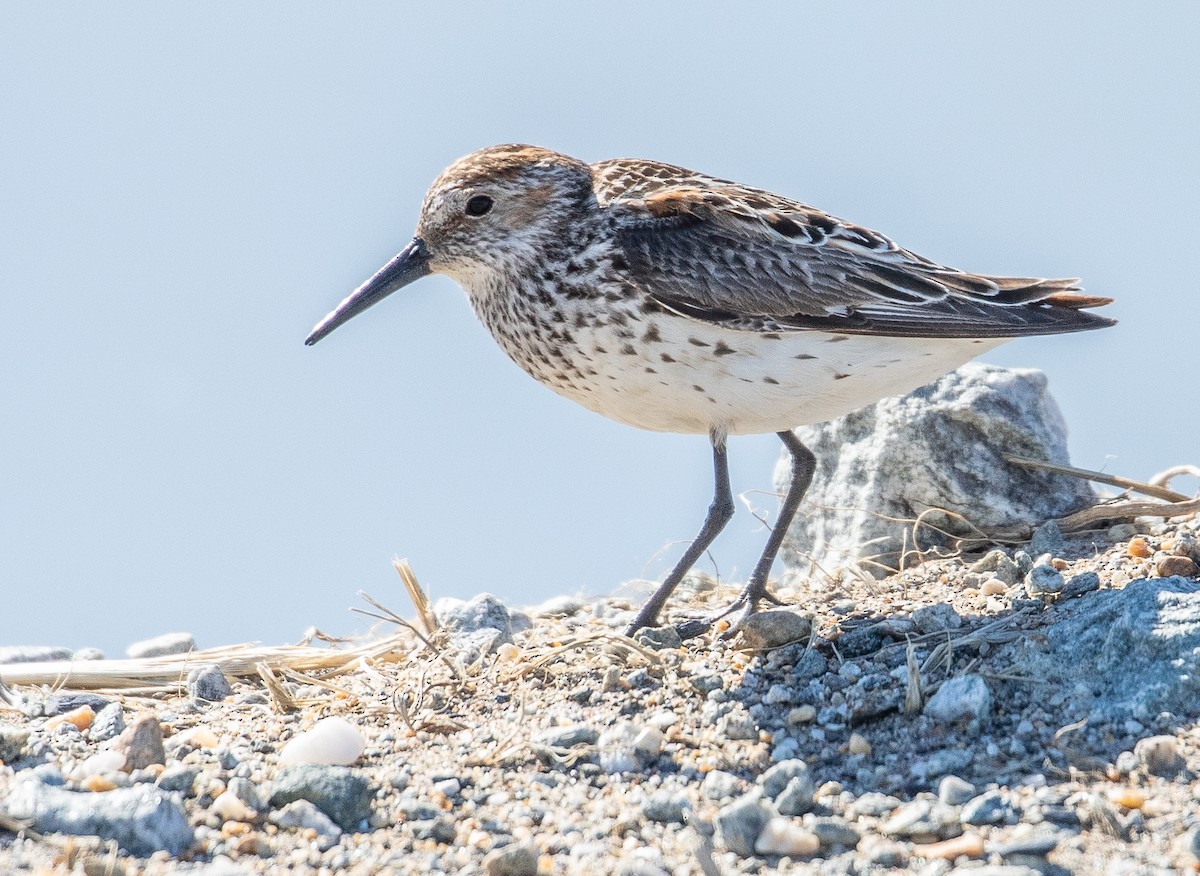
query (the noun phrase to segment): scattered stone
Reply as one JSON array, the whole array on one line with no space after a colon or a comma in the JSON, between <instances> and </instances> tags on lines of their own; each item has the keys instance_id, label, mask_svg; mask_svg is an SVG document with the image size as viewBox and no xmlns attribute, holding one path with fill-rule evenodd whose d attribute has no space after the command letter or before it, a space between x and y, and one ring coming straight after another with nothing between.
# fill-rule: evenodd
<instances>
[{"instance_id":1,"label":"scattered stone","mask_svg":"<svg viewBox=\"0 0 1200 876\"><path fill-rule=\"evenodd\" d=\"M635 636L635 641L653 650L676 649L681 647L683 641L677 629L671 625L662 627L649 627L639 630Z\"/></svg>"},{"instance_id":2,"label":"scattered stone","mask_svg":"<svg viewBox=\"0 0 1200 876\"><path fill-rule=\"evenodd\" d=\"M814 833L806 829L801 823L782 817L771 817L763 827L754 844L754 852L759 855L770 856L807 857L816 853L820 848L820 841Z\"/></svg>"},{"instance_id":3,"label":"scattered stone","mask_svg":"<svg viewBox=\"0 0 1200 876\"><path fill-rule=\"evenodd\" d=\"M1037 564L1029 572L1026 579L1026 587L1030 596L1036 597L1059 594L1064 590L1066 583L1061 573L1050 564Z\"/></svg>"},{"instance_id":4,"label":"scattered stone","mask_svg":"<svg viewBox=\"0 0 1200 876\"><path fill-rule=\"evenodd\" d=\"M927 634L950 631L961 628L963 624L963 619L951 605L943 602L916 609L912 613L912 619L918 631L922 634Z\"/></svg>"},{"instance_id":5,"label":"scattered stone","mask_svg":"<svg viewBox=\"0 0 1200 876\"><path fill-rule=\"evenodd\" d=\"M277 808L300 799L308 800L346 831L357 831L361 823L370 818L374 792L366 776L359 771L342 766L302 764L283 769L271 785L270 806Z\"/></svg>"},{"instance_id":6,"label":"scattered stone","mask_svg":"<svg viewBox=\"0 0 1200 876\"><path fill-rule=\"evenodd\" d=\"M157 780L157 784L162 790L176 792L187 797L191 794L195 781L200 772L199 768L191 765L181 764L173 764L165 768Z\"/></svg>"},{"instance_id":7,"label":"scattered stone","mask_svg":"<svg viewBox=\"0 0 1200 876\"><path fill-rule=\"evenodd\" d=\"M342 831L328 816L308 800L298 799L269 814L268 821L282 828L297 830L312 830L316 835L318 848L324 851L336 844L341 837Z\"/></svg>"},{"instance_id":8,"label":"scattered stone","mask_svg":"<svg viewBox=\"0 0 1200 876\"><path fill-rule=\"evenodd\" d=\"M162 727L154 714L143 714L121 733L112 746L112 751L122 754L125 759L123 771L128 773L155 764L165 764L166 758L163 743Z\"/></svg>"},{"instance_id":9,"label":"scattered stone","mask_svg":"<svg viewBox=\"0 0 1200 876\"><path fill-rule=\"evenodd\" d=\"M790 816L802 815L812 810L814 803L814 790L812 777L806 773L790 778L784 787L774 799L775 805L781 815Z\"/></svg>"},{"instance_id":10,"label":"scattered stone","mask_svg":"<svg viewBox=\"0 0 1200 876\"><path fill-rule=\"evenodd\" d=\"M76 711L83 707L89 708L94 712L98 712L113 703L111 699L95 694L84 692L79 693L56 694L46 698L42 707L43 714L50 716L61 715Z\"/></svg>"},{"instance_id":11,"label":"scattered stone","mask_svg":"<svg viewBox=\"0 0 1200 876\"><path fill-rule=\"evenodd\" d=\"M776 764L769 768L759 777L758 782L762 787L764 795L770 799L775 799L782 793L793 780L801 780L808 791L810 800L816 789L815 783L810 770L806 762L800 759L791 759Z\"/></svg>"},{"instance_id":12,"label":"scattered stone","mask_svg":"<svg viewBox=\"0 0 1200 876\"><path fill-rule=\"evenodd\" d=\"M975 826L983 826L997 824L1008 821L1014 814L1013 809L998 791L990 790L971 799L962 807L961 820L963 824Z\"/></svg>"},{"instance_id":13,"label":"scattered stone","mask_svg":"<svg viewBox=\"0 0 1200 876\"><path fill-rule=\"evenodd\" d=\"M989 851L999 855L1003 858L1031 856L1036 857L1044 857L1054 850L1058 844L1062 834L1052 831L1036 830L1036 829L989 846Z\"/></svg>"},{"instance_id":14,"label":"scattered stone","mask_svg":"<svg viewBox=\"0 0 1200 876\"><path fill-rule=\"evenodd\" d=\"M660 823L684 823L686 819L686 814L689 807L686 795L682 793L660 790L650 795L642 805L643 815L650 821Z\"/></svg>"},{"instance_id":15,"label":"scattered stone","mask_svg":"<svg viewBox=\"0 0 1200 876\"><path fill-rule=\"evenodd\" d=\"M998 580L1008 586L1015 584L1021 575L1016 563L1006 554L1002 550L994 549L970 567L970 571L979 574L990 573Z\"/></svg>"},{"instance_id":16,"label":"scattered stone","mask_svg":"<svg viewBox=\"0 0 1200 876\"><path fill-rule=\"evenodd\" d=\"M18 760L25 755L28 741L31 735L31 730L24 728L0 723L0 764L10 764Z\"/></svg>"},{"instance_id":17,"label":"scattered stone","mask_svg":"<svg viewBox=\"0 0 1200 876\"><path fill-rule=\"evenodd\" d=\"M1129 556L1137 558L1147 558L1153 555L1153 551L1146 539L1140 536L1136 536L1129 541L1127 548L1127 552Z\"/></svg>"},{"instance_id":18,"label":"scattered stone","mask_svg":"<svg viewBox=\"0 0 1200 876\"><path fill-rule=\"evenodd\" d=\"M215 702L223 700L231 694L231 687L228 680L218 665L212 664L207 666L194 668L189 672L186 682L189 695L195 700L201 700Z\"/></svg>"},{"instance_id":19,"label":"scattered stone","mask_svg":"<svg viewBox=\"0 0 1200 876\"><path fill-rule=\"evenodd\" d=\"M1069 578L1061 594L1064 599L1077 597L1089 592L1095 591L1100 588L1100 576L1094 572L1085 572Z\"/></svg>"},{"instance_id":20,"label":"scattered stone","mask_svg":"<svg viewBox=\"0 0 1200 876\"><path fill-rule=\"evenodd\" d=\"M910 775L924 782L936 777L948 774L960 772L970 765L974 757L970 750L963 748L948 748L933 752L924 758L912 762L909 767Z\"/></svg>"},{"instance_id":21,"label":"scattered stone","mask_svg":"<svg viewBox=\"0 0 1200 876\"><path fill-rule=\"evenodd\" d=\"M89 738L93 741L104 741L115 737L125 730L125 726L122 707L120 703L112 702L106 705L95 714L89 732Z\"/></svg>"},{"instance_id":22,"label":"scattered stone","mask_svg":"<svg viewBox=\"0 0 1200 876\"><path fill-rule=\"evenodd\" d=\"M715 801L720 801L731 798L742 789L744 782L737 776L722 770L712 770L706 774L701 784L701 795L707 799Z\"/></svg>"},{"instance_id":23,"label":"scattered stone","mask_svg":"<svg viewBox=\"0 0 1200 876\"><path fill-rule=\"evenodd\" d=\"M231 820L248 822L254 819L256 812L234 794L228 790L217 796L208 810L223 821Z\"/></svg>"},{"instance_id":24,"label":"scattered stone","mask_svg":"<svg viewBox=\"0 0 1200 876\"><path fill-rule=\"evenodd\" d=\"M718 721L716 727L716 732L722 737L729 740L754 740L758 738L758 729L751 717L743 712L739 711L722 716Z\"/></svg>"},{"instance_id":25,"label":"scattered stone","mask_svg":"<svg viewBox=\"0 0 1200 876\"><path fill-rule=\"evenodd\" d=\"M72 657L71 649L61 647L45 646L0 646L0 664L11 664L37 662L46 662L68 660Z\"/></svg>"},{"instance_id":26,"label":"scattered stone","mask_svg":"<svg viewBox=\"0 0 1200 876\"><path fill-rule=\"evenodd\" d=\"M1200 572L1195 562L1187 556L1167 556L1159 560L1156 564L1156 572L1158 576L1163 577L1181 576L1188 578L1195 578Z\"/></svg>"},{"instance_id":27,"label":"scattered stone","mask_svg":"<svg viewBox=\"0 0 1200 876\"><path fill-rule=\"evenodd\" d=\"M754 650L767 650L795 643L807 642L811 635L812 625L810 618L793 611L785 609L772 609L754 613L740 622L737 629L741 636L741 645Z\"/></svg>"},{"instance_id":28,"label":"scattered stone","mask_svg":"<svg viewBox=\"0 0 1200 876\"><path fill-rule=\"evenodd\" d=\"M531 612L539 616L561 618L573 615L588 607L588 602L578 596L558 596L549 598L534 608Z\"/></svg>"},{"instance_id":29,"label":"scattered stone","mask_svg":"<svg viewBox=\"0 0 1200 876\"><path fill-rule=\"evenodd\" d=\"M865 624L854 628L841 635L836 641L838 649L842 656L848 658L857 657L875 653L892 639L892 627L887 621L871 624Z\"/></svg>"},{"instance_id":30,"label":"scattered stone","mask_svg":"<svg viewBox=\"0 0 1200 876\"><path fill-rule=\"evenodd\" d=\"M716 838L718 843L743 858L752 857L756 852L756 844L768 823L775 815L756 792L751 792L718 810L714 820Z\"/></svg>"},{"instance_id":31,"label":"scattered stone","mask_svg":"<svg viewBox=\"0 0 1200 876\"><path fill-rule=\"evenodd\" d=\"M1064 545L1064 538L1060 526L1056 520L1048 520L1035 530L1029 545L1028 552L1035 557L1047 554L1057 556L1062 552Z\"/></svg>"},{"instance_id":32,"label":"scattered stone","mask_svg":"<svg viewBox=\"0 0 1200 876\"><path fill-rule=\"evenodd\" d=\"M4 801L4 809L9 818L29 822L36 832L92 836L115 841L127 854L147 856L161 850L173 856L182 855L194 842L193 830L184 811L172 797L152 785L139 785L97 793L71 791L36 782L18 782Z\"/></svg>"},{"instance_id":33,"label":"scattered stone","mask_svg":"<svg viewBox=\"0 0 1200 876\"><path fill-rule=\"evenodd\" d=\"M318 764L348 766L357 760L365 747L365 741L361 732L351 722L337 716L320 719L312 728L295 736L284 745L279 757L280 763L285 765L304 764Z\"/></svg>"},{"instance_id":34,"label":"scattered stone","mask_svg":"<svg viewBox=\"0 0 1200 876\"><path fill-rule=\"evenodd\" d=\"M897 808L879 829L884 836L906 838L916 842L930 842L955 837L961 834L962 828L957 809L939 802L932 797L921 797Z\"/></svg>"},{"instance_id":35,"label":"scattered stone","mask_svg":"<svg viewBox=\"0 0 1200 876\"><path fill-rule=\"evenodd\" d=\"M1135 744L1134 753L1143 769L1149 774L1171 779L1185 768L1185 761L1174 736L1159 735L1141 739Z\"/></svg>"},{"instance_id":36,"label":"scattered stone","mask_svg":"<svg viewBox=\"0 0 1200 876\"><path fill-rule=\"evenodd\" d=\"M71 655L71 660L76 661L96 661L105 659L105 653L100 649L93 647L85 647L75 650Z\"/></svg>"},{"instance_id":37,"label":"scattered stone","mask_svg":"<svg viewBox=\"0 0 1200 876\"><path fill-rule=\"evenodd\" d=\"M644 769L657 759L661 751L664 737L662 732L653 726L644 726L628 722L623 722L601 734L597 741L600 767L605 773L637 772Z\"/></svg>"},{"instance_id":38,"label":"scattered stone","mask_svg":"<svg viewBox=\"0 0 1200 876\"><path fill-rule=\"evenodd\" d=\"M948 805L960 806L966 803L976 796L976 786L954 775L946 775L940 782L938 788L938 800Z\"/></svg>"},{"instance_id":39,"label":"scattered stone","mask_svg":"<svg viewBox=\"0 0 1200 876\"><path fill-rule=\"evenodd\" d=\"M600 732L596 727L586 724L572 724L556 727L551 727L536 734L531 738L534 743L555 748L568 749L581 745L594 745L600 737Z\"/></svg>"},{"instance_id":40,"label":"scattered stone","mask_svg":"<svg viewBox=\"0 0 1200 876\"><path fill-rule=\"evenodd\" d=\"M503 644L513 643L514 627L512 614L497 597L485 592L468 601L449 598L439 599L435 605L435 613L444 627L453 633L459 642L480 648L483 655L489 654Z\"/></svg>"},{"instance_id":41,"label":"scattered stone","mask_svg":"<svg viewBox=\"0 0 1200 876\"><path fill-rule=\"evenodd\" d=\"M829 850L840 846L849 849L854 849L861 840L860 832L839 817L820 817L804 821L806 826L818 839L821 849Z\"/></svg>"},{"instance_id":42,"label":"scattered stone","mask_svg":"<svg viewBox=\"0 0 1200 876\"><path fill-rule=\"evenodd\" d=\"M493 851L486 856L483 862L488 876L537 876L539 856L537 848L531 842L522 842L509 844Z\"/></svg>"},{"instance_id":43,"label":"scattered stone","mask_svg":"<svg viewBox=\"0 0 1200 876\"><path fill-rule=\"evenodd\" d=\"M922 713L940 723L952 723L962 720L985 720L991 711L992 697L986 681L980 675L968 674L946 680L926 703Z\"/></svg>"},{"instance_id":44,"label":"scattered stone","mask_svg":"<svg viewBox=\"0 0 1200 876\"><path fill-rule=\"evenodd\" d=\"M965 833L958 837L923 845L915 845L912 850L914 854L927 859L938 859L952 861L959 857L978 858L983 857L985 849L983 838L975 833ZM973 874L979 872L976 868L966 872Z\"/></svg>"},{"instance_id":45,"label":"scattered stone","mask_svg":"<svg viewBox=\"0 0 1200 876\"><path fill-rule=\"evenodd\" d=\"M189 653L197 649L193 634L183 632L164 634L156 637L136 642L128 646L125 656L135 659L141 659L154 657Z\"/></svg>"}]
</instances>

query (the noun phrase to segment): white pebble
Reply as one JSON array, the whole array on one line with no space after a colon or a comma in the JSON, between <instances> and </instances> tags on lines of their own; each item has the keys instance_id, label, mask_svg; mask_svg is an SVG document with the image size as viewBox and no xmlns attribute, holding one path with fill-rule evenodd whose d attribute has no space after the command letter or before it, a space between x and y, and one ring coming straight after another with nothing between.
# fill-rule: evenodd
<instances>
[{"instance_id":1,"label":"white pebble","mask_svg":"<svg viewBox=\"0 0 1200 876\"><path fill-rule=\"evenodd\" d=\"M105 750L92 755L82 762L71 772L69 777L72 781L77 782L94 775L98 775L108 772L117 772L122 771L125 764L125 755L121 752L110 750Z\"/></svg>"},{"instance_id":2,"label":"white pebble","mask_svg":"<svg viewBox=\"0 0 1200 876\"><path fill-rule=\"evenodd\" d=\"M252 821L256 815L255 811L251 809L231 791L225 791L218 796L208 810L224 821Z\"/></svg>"},{"instance_id":3,"label":"white pebble","mask_svg":"<svg viewBox=\"0 0 1200 876\"><path fill-rule=\"evenodd\" d=\"M756 841L754 846L756 854L763 855L797 857L807 857L817 852L821 846L817 836L802 826L800 822L785 817L773 817L767 823Z\"/></svg>"},{"instance_id":4,"label":"white pebble","mask_svg":"<svg viewBox=\"0 0 1200 876\"><path fill-rule=\"evenodd\" d=\"M280 762L284 764L303 764L349 765L359 758L365 746L365 741L359 730L345 719L338 717L327 717L318 722L309 730L291 739L284 747L280 755Z\"/></svg>"}]
</instances>

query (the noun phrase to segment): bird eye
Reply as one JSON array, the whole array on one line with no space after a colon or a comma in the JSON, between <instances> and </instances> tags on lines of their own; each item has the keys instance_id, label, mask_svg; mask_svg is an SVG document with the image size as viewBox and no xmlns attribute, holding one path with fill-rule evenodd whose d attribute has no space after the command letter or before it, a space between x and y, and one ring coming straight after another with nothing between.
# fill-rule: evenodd
<instances>
[{"instance_id":1,"label":"bird eye","mask_svg":"<svg viewBox=\"0 0 1200 876\"><path fill-rule=\"evenodd\" d=\"M483 215L489 212L493 205L493 199L485 195L477 195L470 198L465 205L465 211L469 216L478 217Z\"/></svg>"}]
</instances>

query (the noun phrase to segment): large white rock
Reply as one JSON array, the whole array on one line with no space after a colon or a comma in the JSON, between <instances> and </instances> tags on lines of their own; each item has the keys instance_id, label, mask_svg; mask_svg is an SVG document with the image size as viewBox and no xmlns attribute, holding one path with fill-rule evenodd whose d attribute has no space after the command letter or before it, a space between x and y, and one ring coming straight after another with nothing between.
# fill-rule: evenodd
<instances>
[{"instance_id":1,"label":"large white rock","mask_svg":"<svg viewBox=\"0 0 1200 876\"><path fill-rule=\"evenodd\" d=\"M1066 426L1042 372L971 363L904 397L887 399L828 423L799 428L795 432L818 458L814 481L783 546L784 564L806 572L810 555L826 570L881 553L883 562L894 563L910 525L887 518L912 519L934 507L960 514L985 531L1040 522L1069 513L1096 501L1090 485L1079 479L1022 468L1003 459L1008 454L1068 465ZM942 514L926 516L931 525L964 532L962 524ZM776 485L785 489L790 460L784 457L776 468ZM921 530L924 548L937 543L936 533L926 527Z\"/></svg>"}]
</instances>

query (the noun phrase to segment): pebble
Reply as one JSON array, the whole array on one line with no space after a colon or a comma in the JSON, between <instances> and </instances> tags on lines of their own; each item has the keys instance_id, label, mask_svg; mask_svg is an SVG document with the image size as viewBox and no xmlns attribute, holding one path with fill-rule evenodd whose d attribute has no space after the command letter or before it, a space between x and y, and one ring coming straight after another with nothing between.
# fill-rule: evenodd
<instances>
[{"instance_id":1,"label":"pebble","mask_svg":"<svg viewBox=\"0 0 1200 876\"><path fill-rule=\"evenodd\" d=\"M922 797L905 804L894 811L891 815L880 827L880 832L886 836L906 838L919 842L930 842L940 839L948 839L959 835L962 831L958 810L930 798Z\"/></svg>"},{"instance_id":2,"label":"pebble","mask_svg":"<svg viewBox=\"0 0 1200 876\"><path fill-rule=\"evenodd\" d=\"M754 856L757 841L773 815L757 793L752 792L719 809L714 818L714 825L717 842L741 857L746 858Z\"/></svg>"},{"instance_id":3,"label":"pebble","mask_svg":"<svg viewBox=\"0 0 1200 876\"><path fill-rule=\"evenodd\" d=\"M722 716L717 722L716 731L718 735L728 740L756 740L758 736L758 729L754 721L746 714L739 711Z\"/></svg>"},{"instance_id":4,"label":"pebble","mask_svg":"<svg viewBox=\"0 0 1200 876\"><path fill-rule=\"evenodd\" d=\"M600 736L600 731L592 725L580 723L548 728L533 735L531 740L535 743L555 748L569 749L579 745L591 745L596 743Z\"/></svg>"},{"instance_id":5,"label":"pebble","mask_svg":"<svg viewBox=\"0 0 1200 876\"><path fill-rule=\"evenodd\" d=\"M10 764L20 759L26 753L27 745L32 732L26 728L0 724L0 764Z\"/></svg>"},{"instance_id":6,"label":"pebble","mask_svg":"<svg viewBox=\"0 0 1200 876\"><path fill-rule=\"evenodd\" d=\"M954 775L947 775L940 780L938 787L938 799L943 803L956 806L961 806L976 796L976 786Z\"/></svg>"},{"instance_id":7,"label":"pebble","mask_svg":"<svg viewBox=\"0 0 1200 876\"><path fill-rule=\"evenodd\" d=\"M166 758L163 742L162 727L154 714L143 714L122 732L114 742L111 750L122 754L126 760L122 769L126 772L144 768L153 764L165 764Z\"/></svg>"},{"instance_id":8,"label":"pebble","mask_svg":"<svg viewBox=\"0 0 1200 876\"><path fill-rule=\"evenodd\" d=\"M1049 554L1056 556L1062 552L1064 545L1064 538L1060 526L1056 520L1048 520L1036 529L1030 542L1028 550L1034 556Z\"/></svg>"},{"instance_id":9,"label":"pebble","mask_svg":"<svg viewBox=\"0 0 1200 876\"><path fill-rule=\"evenodd\" d=\"M270 805L277 808L299 799L307 799L346 831L357 831L361 823L370 818L374 793L369 781L362 772L342 766L315 764L301 764L283 769L271 784Z\"/></svg>"},{"instance_id":10,"label":"pebble","mask_svg":"<svg viewBox=\"0 0 1200 876\"><path fill-rule=\"evenodd\" d=\"M71 791L37 782L17 782L14 789L4 800L4 809L8 817L21 821L28 821L36 832L94 836L114 841L128 854L147 856L161 850L173 856L181 855L193 845L194 834L185 812L173 798L152 785L138 785L95 793Z\"/></svg>"},{"instance_id":11,"label":"pebble","mask_svg":"<svg viewBox=\"0 0 1200 876\"><path fill-rule=\"evenodd\" d=\"M1072 598L1080 596L1086 593L1098 590L1101 582L1098 574L1094 572L1084 572L1073 576L1068 580L1062 591L1062 598Z\"/></svg>"},{"instance_id":12,"label":"pebble","mask_svg":"<svg viewBox=\"0 0 1200 876\"><path fill-rule=\"evenodd\" d=\"M1015 836L998 843L994 843L989 846L989 851L1004 858L1020 856L1027 856L1044 857L1054 850L1063 834L1056 831L1048 831L1033 829L1023 835Z\"/></svg>"},{"instance_id":13,"label":"pebble","mask_svg":"<svg viewBox=\"0 0 1200 876\"><path fill-rule=\"evenodd\" d=\"M89 730L89 739L94 742L107 740L118 736L125 728L123 709L120 703L112 702L106 705L96 713Z\"/></svg>"},{"instance_id":14,"label":"pebble","mask_svg":"<svg viewBox=\"0 0 1200 876\"><path fill-rule=\"evenodd\" d=\"M1130 540L1127 549L1127 553L1130 557L1139 558L1146 558L1152 556L1153 552L1146 539L1140 536L1136 536Z\"/></svg>"},{"instance_id":15,"label":"pebble","mask_svg":"<svg viewBox=\"0 0 1200 876\"><path fill-rule=\"evenodd\" d=\"M1179 576L1189 578L1195 578L1200 572L1195 562L1188 557L1180 556L1167 556L1159 560L1156 564L1156 574L1161 577Z\"/></svg>"},{"instance_id":16,"label":"pebble","mask_svg":"<svg viewBox=\"0 0 1200 876\"><path fill-rule=\"evenodd\" d=\"M1127 541L1133 538L1137 533L1137 528L1134 524L1128 523L1120 523L1110 527L1107 532L1107 537L1110 542L1117 543Z\"/></svg>"},{"instance_id":17,"label":"pebble","mask_svg":"<svg viewBox=\"0 0 1200 876\"><path fill-rule=\"evenodd\" d=\"M1009 587L1019 579L1019 569L1016 563L1006 554L1002 551L997 549L989 552L981 559L970 567L970 571L977 573L991 573L997 579Z\"/></svg>"},{"instance_id":18,"label":"pebble","mask_svg":"<svg viewBox=\"0 0 1200 876\"><path fill-rule=\"evenodd\" d=\"M840 846L847 849L854 849L861 840L860 832L839 817L818 817L805 821L805 825L817 838L822 849L829 850Z\"/></svg>"},{"instance_id":19,"label":"pebble","mask_svg":"<svg viewBox=\"0 0 1200 876\"><path fill-rule=\"evenodd\" d=\"M342 830L323 812L308 800L299 799L271 812L268 817L269 822L285 829L310 830L316 834L318 848L324 851L336 844L342 835Z\"/></svg>"},{"instance_id":20,"label":"pebble","mask_svg":"<svg viewBox=\"0 0 1200 876\"><path fill-rule=\"evenodd\" d=\"M980 675L968 674L947 679L926 703L922 713L937 722L950 724L961 720L983 720L988 717L992 706L992 695L986 682Z\"/></svg>"},{"instance_id":21,"label":"pebble","mask_svg":"<svg viewBox=\"0 0 1200 876\"><path fill-rule=\"evenodd\" d=\"M186 683L189 695L195 700L218 702L229 696L232 691L228 680L217 664L193 668L187 676Z\"/></svg>"},{"instance_id":22,"label":"pebble","mask_svg":"<svg viewBox=\"0 0 1200 876\"><path fill-rule=\"evenodd\" d=\"M166 767L157 780L157 785L164 790L177 792L186 796L190 795L196 779L200 772L198 767L177 763Z\"/></svg>"},{"instance_id":23,"label":"pebble","mask_svg":"<svg viewBox=\"0 0 1200 876\"><path fill-rule=\"evenodd\" d=\"M90 777L106 773L122 772L126 762L126 754L112 749L97 752L84 760L70 773L70 779L75 782L81 782Z\"/></svg>"},{"instance_id":24,"label":"pebble","mask_svg":"<svg viewBox=\"0 0 1200 876\"><path fill-rule=\"evenodd\" d=\"M813 809L815 788L810 774L793 776L774 799L775 806L782 815L793 816L805 814Z\"/></svg>"},{"instance_id":25,"label":"pebble","mask_svg":"<svg viewBox=\"0 0 1200 876\"><path fill-rule=\"evenodd\" d=\"M341 717L332 716L321 719L312 728L295 736L286 743L280 753L279 760L282 765L307 764L318 764L348 766L359 758L365 748L365 739L357 727Z\"/></svg>"},{"instance_id":26,"label":"pebble","mask_svg":"<svg viewBox=\"0 0 1200 876\"><path fill-rule=\"evenodd\" d=\"M0 646L0 664L9 664L69 660L72 655L71 649L51 646Z\"/></svg>"},{"instance_id":27,"label":"pebble","mask_svg":"<svg viewBox=\"0 0 1200 876\"><path fill-rule=\"evenodd\" d=\"M794 643L807 642L811 635L812 623L810 618L784 608L756 612L739 623L737 628L741 638L739 643L754 650L764 650L781 647Z\"/></svg>"},{"instance_id":28,"label":"pebble","mask_svg":"<svg viewBox=\"0 0 1200 876\"><path fill-rule=\"evenodd\" d=\"M439 599L433 608L441 624L453 633L460 634L456 637L465 642L472 634L485 633L486 641L470 639L473 644L483 643L485 655L505 643L513 643L513 617L505 605L495 596L485 593L466 601L449 598Z\"/></svg>"},{"instance_id":29,"label":"pebble","mask_svg":"<svg viewBox=\"0 0 1200 876\"><path fill-rule=\"evenodd\" d=\"M954 630L961 628L964 622L962 616L948 603L943 602L919 608L913 611L911 617L918 631L923 634L929 634Z\"/></svg>"},{"instance_id":30,"label":"pebble","mask_svg":"<svg viewBox=\"0 0 1200 876\"><path fill-rule=\"evenodd\" d=\"M1134 753L1143 769L1149 774L1169 778L1176 776L1185 767L1185 761L1179 749L1177 740L1172 736L1159 735L1141 739L1134 745Z\"/></svg>"},{"instance_id":31,"label":"pebble","mask_svg":"<svg viewBox=\"0 0 1200 876\"><path fill-rule=\"evenodd\" d=\"M984 582L979 589L980 594L985 597L997 596L1005 594L1008 589L1008 585L998 578L991 578Z\"/></svg>"},{"instance_id":32,"label":"pebble","mask_svg":"<svg viewBox=\"0 0 1200 876\"><path fill-rule=\"evenodd\" d=\"M640 772L658 759L664 739L663 732L654 727L627 722L621 722L600 735L596 743L599 753L599 765L605 773Z\"/></svg>"},{"instance_id":33,"label":"pebble","mask_svg":"<svg viewBox=\"0 0 1200 876\"><path fill-rule=\"evenodd\" d=\"M964 825L980 826L998 824L1006 821L1014 814L1011 806L998 791L990 790L973 798L963 805L961 813L961 820Z\"/></svg>"},{"instance_id":34,"label":"pebble","mask_svg":"<svg viewBox=\"0 0 1200 876\"><path fill-rule=\"evenodd\" d=\"M222 820L247 821L253 820L257 813L234 794L227 790L216 797L208 810Z\"/></svg>"},{"instance_id":35,"label":"pebble","mask_svg":"<svg viewBox=\"0 0 1200 876\"><path fill-rule=\"evenodd\" d=\"M687 811L689 807L686 793L661 790L651 794L642 805L643 816L650 821L658 823L685 823Z\"/></svg>"},{"instance_id":36,"label":"pebble","mask_svg":"<svg viewBox=\"0 0 1200 876\"><path fill-rule=\"evenodd\" d=\"M1039 563L1030 570L1026 579L1026 587L1030 596L1036 597L1061 593L1066 585L1063 575L1051 565L1044 563Z\"/></svg>"},{"instance_id":37,"label":"pebble","mask_svg":"<svg viewBox=\"0 0 1200 876\"><path fill-rule=\"evenodd\" d=\"M196 643L192 634L184 632L162 634L156 637L136 642L128 646L126 650L126 656L133 659L141 659L162 656L185 654L196 650Z\"/></svg>"},{"instance_id":38,"label":"pebble","mask_svg":"<svg viewBox=\"0 0 1200 876\"><path fill-rule=\"evenodd\" d=\"M678 631L673 626L664 626L662 627L649 627L639 630L634 637L635 641L653 650L677 649L682 646L683 641Z\"/></svg>"},{"instance_id":39,"label":"pebble","mask_svg":"<svg viewBox=\"0 0 1200 876\"><path fill-rule=\"evenodd\" d=\"M537 876L538 872L539 854L537 849L530 841L510 844L494 850L485 857L483 863L488 876Z\"/></svg>"},{"instance_id":40,"label":"pebble","mask_svg":"<svg viewBox=\"0 0 1200 876\"><path fill-rule=\"evenodd\" d=\"M800 759L791 759L774 765L761 774L758 780L766 797L772 799L776 798L795 780L801 781L810 798L815 794L816 786L810 770L806 762Z\"/></svg>"},{"instance_id":41,"label":"pebble","mask_svg":"<svg viewBox=\"0 0 1200 876\"><path fill-rule=\"evenodd\" d=\"M720 801L731 798L740 791L744 783L738 776L723 770L715 769L708 772L702 781L700 791L702 796L709 800Z\"/></svg>"},{"instance_id":42,"label":"pebble","mask_svg":"<svg viewBox=\"0 0 1200 876\"><path fill-rule=\"evenodd\" d=\"M800 823L789 818L772 817L764 825L754 844L754 852L759 855L770 856L807 857L816 853L820 848L819 838Z\"/></svg>"},{"instance_id":43,"label":"pebble","mask_svg":"<svg viewBox=\"0 0 1200 876\"><path fill-rule=\"evenodd\" d=\"M965 833L961 836L924 845L915 845L912 850L913 854L929 859L953 860L961 856L972 858L983 858L985 848L983 839L977 833ZM971 870L973 875L978 870Z\"/></svg>"}]
</instances>

